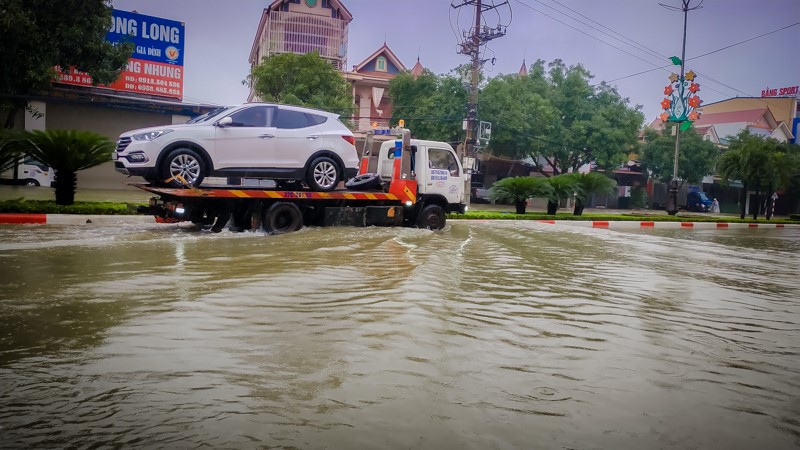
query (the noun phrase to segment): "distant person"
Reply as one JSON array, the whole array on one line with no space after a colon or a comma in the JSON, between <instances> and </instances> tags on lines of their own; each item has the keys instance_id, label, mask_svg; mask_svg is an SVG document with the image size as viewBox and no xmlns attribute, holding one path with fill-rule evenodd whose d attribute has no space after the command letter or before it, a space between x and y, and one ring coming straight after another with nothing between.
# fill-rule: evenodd
<instances>
[{"instance_id":1,"label":"distant person","mask_svg":"<svg viewBox=\"0 0 800 450\"><path fill-rule=\"evenodd\" d=\"M712 202L711 208L711 212L714 213L720 213L720 207L717 198L714 198Z\"/></svg>"}]
</instances>

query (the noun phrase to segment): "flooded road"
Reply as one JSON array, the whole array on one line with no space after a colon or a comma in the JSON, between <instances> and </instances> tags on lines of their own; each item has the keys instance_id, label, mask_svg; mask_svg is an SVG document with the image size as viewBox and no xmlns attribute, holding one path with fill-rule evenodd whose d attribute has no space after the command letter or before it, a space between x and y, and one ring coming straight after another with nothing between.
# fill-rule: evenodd
<instances>
[{"instance_id":1,"label":"flooded road","mask_svg":"<svg viewBox=\"0 0 800 450\"><path fill-rule=\"evenodd\" d=\"M525 222L450 222L444 232L403 229L314 228L283 236L195 233L171 225L81 226L0 226L0 448L181 448L568 449L791 449L800 444L800 229L656 230L617 231Z\"/></svg>"}]
</instances>

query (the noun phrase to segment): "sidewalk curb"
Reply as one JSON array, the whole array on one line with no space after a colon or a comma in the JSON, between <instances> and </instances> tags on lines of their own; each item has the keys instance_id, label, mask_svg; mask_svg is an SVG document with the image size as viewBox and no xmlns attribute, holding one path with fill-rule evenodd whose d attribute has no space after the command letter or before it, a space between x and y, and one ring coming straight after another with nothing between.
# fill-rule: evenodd
<instances>
[{"instance_id":1,"label":"sidewalk curb","mask_svg":"<svg viewBox=\"0 0 800 450\"><path fill-rule=\"evenodd\" d=\"M455 219L453 222L462 220L480 222L500 221L521 222L533 222L545 224L606 229L652 229L656 228L663 229L716 229L721 230L741 228L760 228L764 229L783 228L799 228L800 224L749 223L727 222L698 222L676 221L601 221L557 220L510 220L498 219L494 220L488 219Z\"/></svg>"},{"instance_id":2,"label":"sidewalk curb","mask_svg":"<svg viewBox=\"0 0 800 450\"><path fill-rule=\"evenodd\" d=\"M547 224L606 229L651 229L655 228L664 229L716 229L721 230L741 228L760 228L764 229L781 228L798 228L799 224L750 223L665 221L603 221L551 220L524 220L524 222L533 222ZM89 215L67 214L32 214L0 213L0 224L40 224L63 225L84 225L88 224L105 226L114 225L147 224L157 223L155 217L140 215ZM500 219L454 219L453 222L464 221L480 222L509 221ZM513 222L522 222L522 220L516 220Z\"/></svg>"},{"instance_id":3,"label":"sidewalk curb","mask_svg":"<svg viewBox=\"0 0 800 450\"><path fill-rule=\"evenodd\" d=\"M105 226L110 225L122 225L133 224L156 223L154 216L130 215L90 215L68 214L26 214L0 213L0 224L40 224L63 225L82 225L86 224L101 225Z\"/></svg>"}]
</instances>

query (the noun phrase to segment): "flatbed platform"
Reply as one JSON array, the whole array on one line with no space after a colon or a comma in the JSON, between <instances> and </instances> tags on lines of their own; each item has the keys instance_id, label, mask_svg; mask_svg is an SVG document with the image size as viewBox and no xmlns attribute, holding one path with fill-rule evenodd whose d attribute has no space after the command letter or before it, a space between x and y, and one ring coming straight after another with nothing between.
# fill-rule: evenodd
<instances>
[{"instance_id":1,"label":"flatbed platform","mask_svg":"<svg viewBox=\"0 0 800 450\"><path fill-rule=\"evenodd\" d=\"M130 185L155 194L183 198L220 198L283 199L296 200L300 199L317 200L353 200L386 201L399 201L399 197L391 193L343 190L336 190L328 192L296 191L288 191L269 189L265 189L261 187L231 186L217 186L205 188L173 188L155 187L145 183L130 183Z\"/></svg>"}]
</instances>

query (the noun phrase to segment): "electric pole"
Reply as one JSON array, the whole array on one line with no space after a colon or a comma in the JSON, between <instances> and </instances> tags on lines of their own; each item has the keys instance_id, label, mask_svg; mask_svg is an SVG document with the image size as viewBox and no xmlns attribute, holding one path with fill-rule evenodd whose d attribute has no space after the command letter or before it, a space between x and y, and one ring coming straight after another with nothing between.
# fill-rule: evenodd
<instances>
[{"instance_id":1,"label":"electric pole","mask_svg":"<svg viewBox=\"0 0 800 450\"><path fill-rule=\"evenodd\" d=\"M506 34L505 26L499 25L495 28L491 28L485 25L481 26L481 17L484 12L492 10L509 3L505 1L497 5L493 4L489 5L483 4L481 0L462 0L460 4L451 4L452 8L456 9L466 6L475 6L475 26L468 31L464 31L464 40L460 44L459 53L471 57L469 98L467 106L466 129L466 136L464 148L459 155L463 161L464 156L474 157L477 140L476 133L478 124L477 101L479 80L482 65L486 60L481 60L481 48L488 42Z\"/></svg>"}]
</instances>

